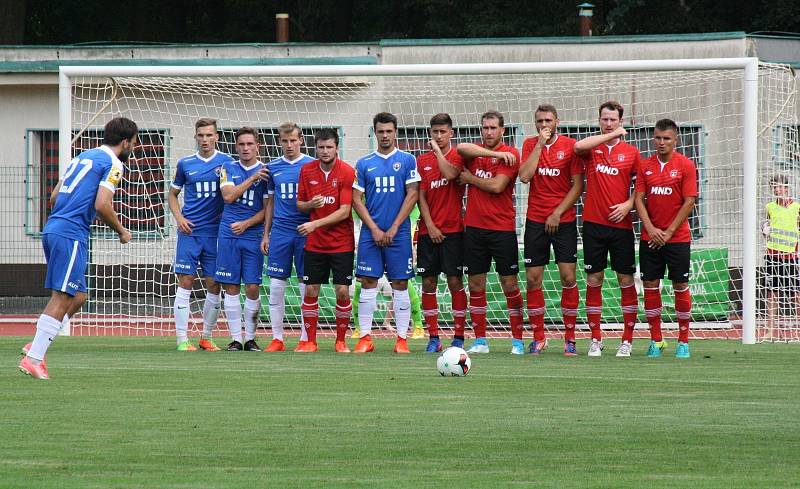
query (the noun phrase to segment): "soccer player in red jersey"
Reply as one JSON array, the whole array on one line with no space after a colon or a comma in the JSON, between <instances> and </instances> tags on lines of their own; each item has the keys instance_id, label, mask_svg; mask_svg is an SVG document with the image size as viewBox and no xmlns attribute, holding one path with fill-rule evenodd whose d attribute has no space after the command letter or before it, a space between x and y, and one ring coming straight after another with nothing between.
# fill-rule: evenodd
<instances>
[{"instance_id":1,"label":"soccer player in red jersey","mask_svg":"<svg viewBox=\"0 0 800 489\"><path fill-rule=\"evenodd\" d=\"M617 351L617 357L629 357L632 349L633 334L637 316L638 298L634 283L635 263L635 241L630 214L634 204L631 184L640 161L639 149L621 140L626 134L623 124L623 108L617 101L608 101L599 107L600 134L590 136L575 143L574 148L576 154L583 160L586 173L586 193L584 197L583 222L584 267L587 282L585 300L592 339L587 356L600 357L603 349L601 327L602 303L602 287L609 254L611 258L611 267L615 271L620 289L624 328L621 343Z\"/></svg>"},{"instance_id":2,"label":"soccer player in red jersey","mask_svg":"<svg viewBox=\"0 0 800 489\"><path fill-rule=\"evenodd\" d=\"M517 275L519 267L513 191L519 168L519 154L516 148L503 143L504 117L499 111L488 111L481 116L481 132L482 144L463 143L458 145L457 150L464 160L465 166L459 177L459 183L469 185L465 217L464 248L464 269L468 275L470 316L474 325L476 339L468 351L475 353L489 353L489 347L486 338L486 277L493 259L507 303L512 334L512 354L524 354L522 338L522 297L519 289Z\"/></svg>"},{"instance_id":3,"label":"soccer player in red jersey","mask_svg":"<svg viewBox=\"0 0 800 489\"><path fill-rule=\"evenodd\" d=\"M324 128L316 132L315 140L317 160L305 164L300 171L297 205L299 211L310 214L310 220L298 226L298 233L307 237L304 249L304 270L305 294L301 308L304 326L309 340L295 351L304 352L314 352L318 350L316 335L318 316L318 299L321 283L327 283L332 273L337 301L335 311L336 323L336 334L335 351L341 353L349 353L345 338L353 310L349 295L349 287L352 282L354 255L354 225L351 213L352 189L355 173L351 166L338 158L338 135L335 130Z\"/></svg>"},{"instance_id":4,"label":"soccer player in red jersey","mask_svg":"<svg viewBox=\"0 0 800 489\"><path fill-rule=\"evenodd\" d=\"M547 346L544 328L545 305L542 287L544 267L550 262L550 250L552 246L559 271L562 288L561 302L565 344L564 355L576 356L575 329L579 297L576 280L577 244L577 232L575 204L583 189L583 169L574 153L574 139L558 134L557 129L559 122L556 107L545 103L535 110L535 125L540 135L526 139L523 145L523 162L519 170L520 181L530 184L525 236L524 259L526 270L528 313L535 337L528 347L531 354L540 354Z\"/></svg>"},{"instance_id":5,"label":"soccer player in red jersey","mask_svg":"<svg viewBox=\"0 0 800 489\"><path fill-rule=\"evenodd\" d=\"M421 178L418 205L421 217L418 230L417 255L417 274L422 277L422 308L429 335L426 352L439 352L442 348L438 333L438 314L437 291L439 273L445 273L452 300L452 312L455 325L452 346L463 347L467 299L463 282L463 220L461 214L464 190L456 181L463 168L462 158L451 144L453 133L451 117L444 112L433 116L430 121L430 151L417 157L417 171Z\"/></svg>"},{"instance_id":6,"label":"soccer player in red jersey","mask_svg":"<svg viewBox=\"0 0 800 489\"><path fill-rule=\"evenodd\" d=\"M691 297L688 285L690 268L690 249L691 235L688 220L698 194L696 169L693 162L675 150L678 140L678 128L675 122L669 119L661 119L655 124L654 137L656 155L640 163L635 186L635 206L642 222L639 256L645 296L645 310L651 333L651 339L647 357L659 357L665 345L661 330L661 303L660 282L668 265L675 297L675 309L679 325L679 343L676 352L676 358L690 358L690 352L688 343L691 312Z\"/></svg>"}]
</instances>

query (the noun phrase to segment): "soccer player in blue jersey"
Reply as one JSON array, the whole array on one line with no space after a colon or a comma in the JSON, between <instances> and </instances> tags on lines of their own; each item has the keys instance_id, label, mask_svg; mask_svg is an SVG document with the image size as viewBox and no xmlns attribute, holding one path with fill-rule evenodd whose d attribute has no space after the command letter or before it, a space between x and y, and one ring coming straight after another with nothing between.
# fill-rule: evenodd
<instances>
[{"instance_id":1,"label":"soccer player in blue jersey","mask_svg":"<svg viewBox=\"0 0 800 489\"><path fill-rule=\"evenodd\" d=\"M264 200L269 198L267 190L268 169L259 159L259 144L257 131L249 126L237 130L235 142L239 161L226 162L223 166L220 177L220 189L224 203L224 207L219 228L215 279L225 291L224 308L232 340L227 347L227 351L261 351L256 342L256 328L260 306L259 293L262 278L263 256L259 247L263 236ZM241 282L245 284L244 324L245 328L244 345L242 341L242 312L239 295Z\"/></svg>"},{"instance_id":2,"label":"soccer player in blue jersey","mask_svg":"<svg viewBox=\"0 0 800 489\"><path fill-rule=\"evenodd\" d=\"M113 208L112 197L122 178L124 166L137 140L138 127L128 118L114 118L105 125L103 143L100 147L83 152L72 160L58 184L58 194L55 205L42 233L42 244L47 262L46 288L51 289L51 298L37 322L36 333L19 365L20 371L37 379L49 379L45 358L46 351L60 330L64 316L76 300L81 300L79 294L87 294L86 275L90 227L96 215L118 234L120 242L124 244L131 240L131 233L120 222Z\"/></svg>"},{"instance_id":3,"label":"soccer player in blue jersey","mask_svg":"<svg viewBox=\"0 0 800 489\"><path fill-rule=\"evenodd\" d=\"M202 118L195 123L195 138L198 148L197 153L178 160L175 177L168 195L168 203L177 223L178 231L174 269L177 276L178 285L173 307L176 327L177 351L194 351L198 349L188 340L188 324L190 313L190 299L194 280L200 264L207 289L203 310L203 332L198 345L201 350L219 351L212 338L212 332L217 322L221 301L219 284L214 281L217 253L217 237L223 206L222 196L218 188L221 169L224 163L233 161L229 155L217 151L216 144L219 138L216 119ZM184 188L184 207L179 206L178 196Z\"/></svg>"},{"instance_id":4,"label":"soccer player in blue jersey","mask_svg":"<svg viewBox=\"0 0 800 489\"><path fill-rule=\"evenodd\" d=\"M412 246L409 214L417 202L419 177L414 156L396 148L397 118L392 114L384 112L373 117L373 127L379 149L357 161L352 205L362 221L362 231L359 236L356 273L361 278L362 288L359 300L359 321L360 339L355 348L355 353L365 353L375 350L371 338L371 329L376 303L378 279L385 274L391 283L393 308L398 337L394 349L395 353L410 353L406 340L411 316L408 280L414 276Z\"/></svg>"},{"instance_id":5,"label":"soccer player in blue jersey","mask_svg":"<svg viewBox=\"0 0 800 489\"><path fill-rule=\"evenodd\" d=\"M303 277L303 257L306 238L298 232L298 227L309 221L309 216L299 211L297 207L297 195L300 171L303 165L315 159L302 153L301 148L304 141L302 131L298 125L291 122L281 124L278 129L280 145L283 151L283 156L269 162L270 179L268 185L270 199L266 202L265 215L265 230L262 242L262 252L267 255L267 274L270 278L270 287L269 308L273 339L265 350L269 352L284 351L283 328L285 309L285 292L288 279L291 275L293 262L298 276ZM307 338L305 328L301 328L300 349ZM304 284L299 282L299 297L304 297Z\"/></svg>"}]
</instances>

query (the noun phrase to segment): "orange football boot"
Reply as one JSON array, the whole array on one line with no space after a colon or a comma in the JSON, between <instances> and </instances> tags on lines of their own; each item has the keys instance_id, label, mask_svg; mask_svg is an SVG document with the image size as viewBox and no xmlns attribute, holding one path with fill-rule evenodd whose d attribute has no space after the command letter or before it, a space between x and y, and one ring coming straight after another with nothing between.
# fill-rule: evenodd
<instances>
[{"instance_id":1,"label":"orange football boot","mask_svg":"<svg viewBox=\"0 0 800 489\"><path fill-rule=\"evenodd\" d=\"M300 352L304 353L317 352L318 350L318 346L316 342L309 341L305 341L298 345L294 352Z\"/></svg>"},{"instance_id":2,"label":"orange football boot","mask_svg":"<svg viewBox=\"0 0 800 489\"><path fill-rule=\"evenodd\" d=\"M344 340L340 341L336 341L334 350L338 353L350 353L351 351Z\"/></svg>"},{"instance_id":3,"label":"orange football boot","mask_svg":"<svg viewBox=\"0 0 800 489\"><path fill-rule=\"evenodd\" d=\"M374 346L370 334L360 338L354 350L355 353L365 353L374 351Z\"/></svg>"},{"instance_id":4,"label":"orange football boot","mask_svg":"<svg viewBox=\"0 0 800 489\"><path fill-rule=\"evenodd\" d=\"M286 350L285 343L281 340L277 339L273 339L267 347L262 351L267 352L282 352Z\"/></svg>"},{"instance_id":5,"label":"orange football boot","mask_svg":"<svg viewBox=\"0 0 800 489\"><path fill-rule=\"evenodd\" d=\"M411 353L408 347L407 340L404 338L398 337L395 344L394 349L394 353L407 354Z\"/></svg>"},{"instance_id":6,"label":"orange football boot","mask_svg":"<svg viewBox=\"0 0 800 489\"><path fill-rule=\"evenodd\" d=\"M47 380L49 379L47 368L45 363L43 362L37 365L31 363L27 355L23 357L18 366L19 370L25 374L30 376L36 379Z\"/></svg>"}]
</instances>

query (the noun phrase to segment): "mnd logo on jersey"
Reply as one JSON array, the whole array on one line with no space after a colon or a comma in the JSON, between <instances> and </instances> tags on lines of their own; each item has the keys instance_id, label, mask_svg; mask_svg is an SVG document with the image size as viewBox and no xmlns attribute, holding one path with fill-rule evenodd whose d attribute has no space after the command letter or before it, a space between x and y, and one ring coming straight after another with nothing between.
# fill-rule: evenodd
<instances>
[{"instance_id":1,"label":"mnd logo on jersey","mask_svg":"<svg viewBox=\"0 0 800 489\"><path fill-rule=\"evenodd\" d=\"M538 174L541 176L547 176L556 177L560 176L560 169L558 168L538 168Z\"/></svg>"},{"instance_id":2,"label":"mnd logo on jersey","mask_svg":"<svg viewBox=\"0 0 800 489\"><path fill-rule=\"evenodd\" d=\"M493 177L493 173L482 169L477 169L475 172L475 176L480 177L478 178L490 179Z\"/></svg>"},{"instance_id":3,"label":"mnd logo on jersey","mask_svg":"<svg viewBox=\"0 0 800 489\"><path fill-rule=\"evenodd\" d=\"M619 169L614 167L611 167L607 165L603 164L599 164L595 166L598 173L602 173L614 176L619 175Z\"/></svg>"},{"instance_id":4,"label":"mnd logo on jersey","mask_svg":"<svg viewBox=\"0 0 800 489\"><path fill-rule=\"evenodd\" d=\"M448 179L444 178L439 179L431 181L430 184L430 189L436 189L445 186L447 186L449 183Z\"/></svg>"},{"instance_id":5,"label":"mnd logo on jersey","mask_svg":"<svg viewBox=\"0 0 800 489\"><path fill-rule=\"evenodd\" d=\"M674 190L670 187L666 187L654 186L650 188L650 194L653 195L672 195L673 191Z\"/></svg>"},{"instance_id":6,"label":"mnd logo on jersey","mask_svg":"<svg viewBox=\"0 0 800 489\"><path fill-rule=\"evenodd\" d=\"M323 204L326 205L331 205L336 203L336 199L335 196L324 196L323 199Z\"/></svg>"}]
</instances>

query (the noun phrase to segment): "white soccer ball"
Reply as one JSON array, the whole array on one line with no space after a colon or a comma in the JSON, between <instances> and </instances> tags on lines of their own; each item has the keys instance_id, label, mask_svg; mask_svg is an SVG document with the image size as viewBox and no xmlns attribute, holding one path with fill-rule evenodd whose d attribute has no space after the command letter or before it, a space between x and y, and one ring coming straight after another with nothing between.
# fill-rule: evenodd
<instances>
[{"instance_id":1,"label":"white soccer ball","mask_svg":"<svg viewBox=\"0 0 800 489\"><path fill-rule=\"evenodd\" d=\"M463 376L467 375L471 367L471 360L466 351L461 348L455 347L449 347L443 351L437 359L437 368L439 373L443 376Z\"/></svg>"}]
</instances>

